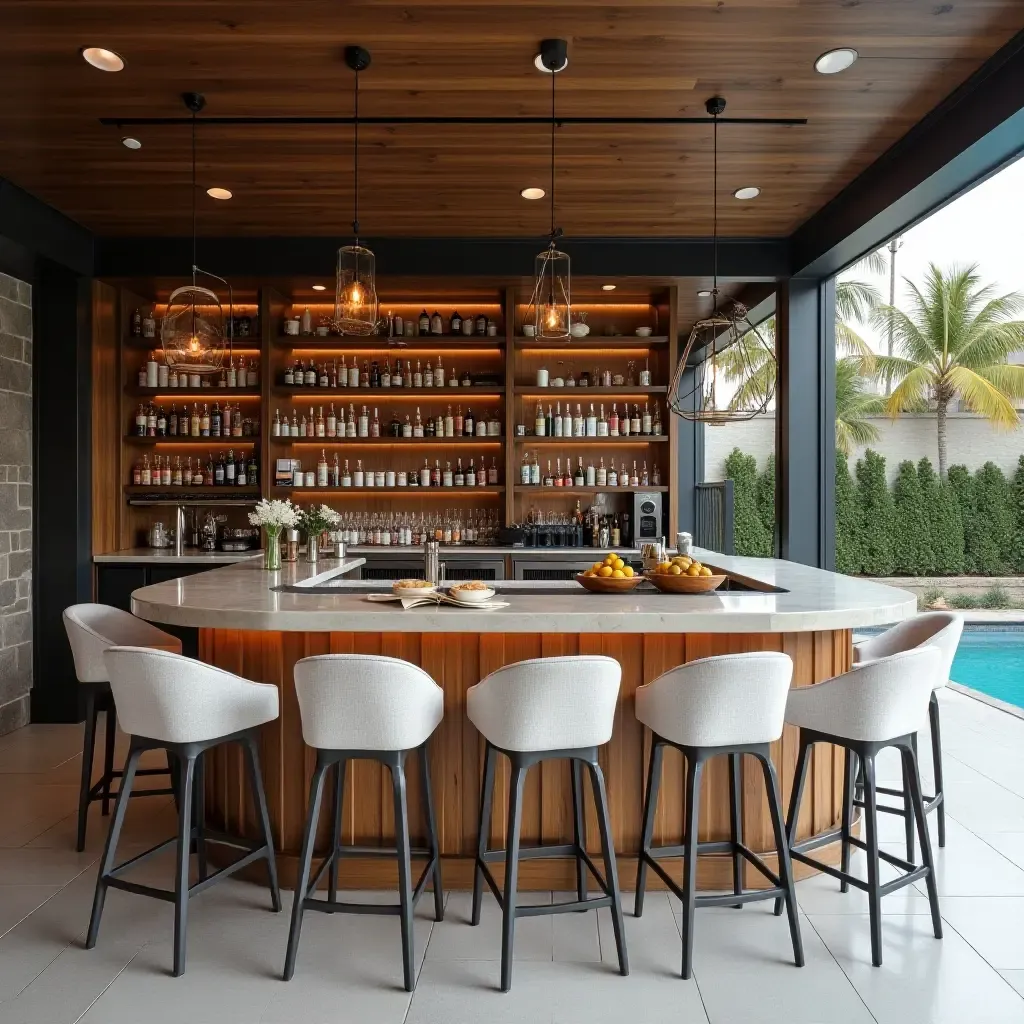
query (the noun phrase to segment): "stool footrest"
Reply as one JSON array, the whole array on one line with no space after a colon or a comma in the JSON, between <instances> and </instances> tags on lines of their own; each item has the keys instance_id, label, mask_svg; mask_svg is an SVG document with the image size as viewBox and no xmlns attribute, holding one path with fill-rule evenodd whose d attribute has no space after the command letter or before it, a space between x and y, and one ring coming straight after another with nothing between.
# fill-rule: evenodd
<instances>
[{"instance_id":1,"label":"stool footrest","mask_svg":"<svg viewBox=\"0 0 1024 1024\"><path fill-rule=\"evenodd\" d=\"M783 883L777 874L771 870L761 857L743 843L725 840L697 843L697 856L708 854L739 854L769 880L775 889L784 889ZM641 851L639 855L672 889L682 900L678 886L656 861L660 859L686 857L685 845L653 847ZM733 894L732 903L749 902ZM768 890L755 890L759 894ZM722 905L730 905L728 900ZM784 890L781 895L785 896Z\"/></svg>"}]
</instances>

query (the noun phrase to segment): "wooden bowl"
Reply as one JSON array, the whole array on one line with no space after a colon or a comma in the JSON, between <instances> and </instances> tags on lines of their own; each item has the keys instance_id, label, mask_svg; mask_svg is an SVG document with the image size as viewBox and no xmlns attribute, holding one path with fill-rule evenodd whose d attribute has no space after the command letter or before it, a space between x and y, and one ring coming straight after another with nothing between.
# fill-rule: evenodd
<instances>
[{"instance_id":1,"label":"wooden bowl","mask_svg":"<svg viewBox=\"0 0 1024 1024\"><path fill-rule=\"evenodd\" d=\"M575 576L576 581L587 590L593 593L612 594L630 592L645 578L639 574L630 577L617 578L613 577L588 577L580 573Z\"/></svg>"},{"instance_id":2,"label":"wooden bowl","mask_svg":"<svg viewBox=\"0 0 1024 1024\"><path fill-rule=\"evenodd\" d=\"M695 576L647 573L644 577L662 592L678 594L696 594L714 591L727 579L727 575Z\"/></svg>"}]
</instances>

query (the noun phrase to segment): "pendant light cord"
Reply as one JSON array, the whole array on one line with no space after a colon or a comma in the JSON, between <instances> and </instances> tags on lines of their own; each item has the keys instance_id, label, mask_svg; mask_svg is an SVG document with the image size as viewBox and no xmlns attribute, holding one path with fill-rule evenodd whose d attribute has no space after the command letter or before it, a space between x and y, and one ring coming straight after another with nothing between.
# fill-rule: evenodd
<instances>
[{"instance_id":1,"label":"pendant light cord","mask_svg":"<svg viewBox=\"0 0 1024 1024\"><path fill-rule=\"evenodd\" d=\"M197 246L196 240L197 230L197 211L196 200L197 178L196 153L196 112L192 109L191 128L191 194L192 216L192 274L193 286L196 282Z\"/></svg>"},{"instance_id":2,"label":"pendant light cord","mask_svg":"<svg viewBox=\"0 0 1024 1024\"><path fill-rule=\"evenodd\" d=\"M358 211L358 164L359 142L359 71L354 71L354 118L353 122L354 132L353 184L353 219L352 226L355 237L356 245L358 245L359 228Z\"/></svg>"},{"instance_id":3,"label":"pendant light cord","mask_svg":"<svg viewBox=\"0 0 1024 1024\"><path fill-rule=\"evenodd\" d=\"M713 253L713 271L714 279L712 292L713 304L717 307L718 289L718 283L717 279L718 271L718 183L718 113L713 114Z\"/></svg>"},{"instance_id":4,"label":"pendant light cord","mask_svg":"<svg viewBox=\"0 0 1024 1024\"><path fill-rule=\"evenodd\" d=\"M551 148L550 169L551 199L550 203L551 219L550 233L551 237L551 242L553 246L556 235L555 218L555 136L556 132L555 111L555 83L557 75L555 70L551 68L551 80L552 84L551 97Z\"/></svg>"}]
</instances>

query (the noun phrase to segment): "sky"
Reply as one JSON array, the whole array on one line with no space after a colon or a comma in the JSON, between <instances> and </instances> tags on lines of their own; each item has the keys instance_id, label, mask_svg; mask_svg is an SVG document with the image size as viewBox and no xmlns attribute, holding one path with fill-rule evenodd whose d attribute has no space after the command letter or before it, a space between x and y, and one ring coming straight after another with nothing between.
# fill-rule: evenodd
<instances>
[{"instance_id":1,"label":"sky","mask_svg":"<svg viewBox=\"0 0 1024 1024\"><path fill-rule=\"evenodd\" d=\"M995 284L1001 293L1024 290L1024 158L1010 165L905 233L896 257L896 307L905 307L907 292L904 276L920 284L930 261L945 269L957 265L977 264L983 282ZM844 271L839 279L859 279L874 284L888 303L889 275L875 276L858 267ZM878 351L883 342L866 325L854 325L859 334Z\"/></svg>"}]
</instances>

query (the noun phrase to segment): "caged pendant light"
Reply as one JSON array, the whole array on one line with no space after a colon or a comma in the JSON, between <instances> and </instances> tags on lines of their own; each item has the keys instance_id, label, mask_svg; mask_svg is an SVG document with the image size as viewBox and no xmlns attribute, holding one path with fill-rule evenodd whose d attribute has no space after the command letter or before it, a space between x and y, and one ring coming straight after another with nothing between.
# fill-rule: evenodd
<instances>
[{"instance_id":1,"label":"caged pendant light","mask_svg":"<svg viewBox=\"0 0 1024 1024\"><path fill-rule=\"evenodd\" d=\"M714 144L714 244L714 282L711 294L713 310L711 316L695 322L669 387L667 405L673 413L685 419L710 425L719 425L752 419L766 410L774 395L775 379L775 355L772 347L748 319L745 307L732 301L724 310L717 310L718 290L718 228L717 211L718 189L718 118L725 110L726 100L713 96L705 105L713 120Z\"/></svg>"},{"instance_id":2,"label":"caged pendant light","mask_svg":"<svg viewBox=\"0 0 1024 1024\"><path fill-rule=\"evenodd\" d=\"M369 335L377 329L378 305L375 277L375 256L373 251L359 243L358 197L359 117L359 73L369 66L371 57L368 51L358 46L348 46L345 50L345 62L354 73L353 166L353 244L342 246L337 253L335 299L333 327L341 335Z\"/></svg>"},{"instance_id":3,"label":"caged pendant light","mask_svg":"<svg viewBox=\"0 0 1024 1024\"><path fill-rule=\"evenodd\" d=\"M548 247L535 257L535 281L526 319L534 324L536 338L552 341L570 341L571 314L570 257L558 248L556 242L562 235L562 229L555 224L555 81L558 73L567 66L567 43L563 40L552 39L542 41L539 60L551 75L551 152L550 181L550 238Z\"/></svg>"},{"instance_id":4,"label":"caged pendant light","mask_svg":"<svg viewBox=\"0 0 1024 1024\"><path fill-rule=\"evenodd\" d=\"M199 93L185 93L183 99L191 114L191 199L192 221L192 283L174 289L169 296L165 315L162 319L160 337L166 363L180 373L207 375L220 371L224 364L225 350L224 311L217 293L196 283L197 274L215 278L228 286L229 298L227 349L230 353L233 312L230 285L223 278L200 269L196 264L197 213L196 208L197 185L196 166L196 114L205 107L205 98Z\"/></svg>"}]
</instances>

